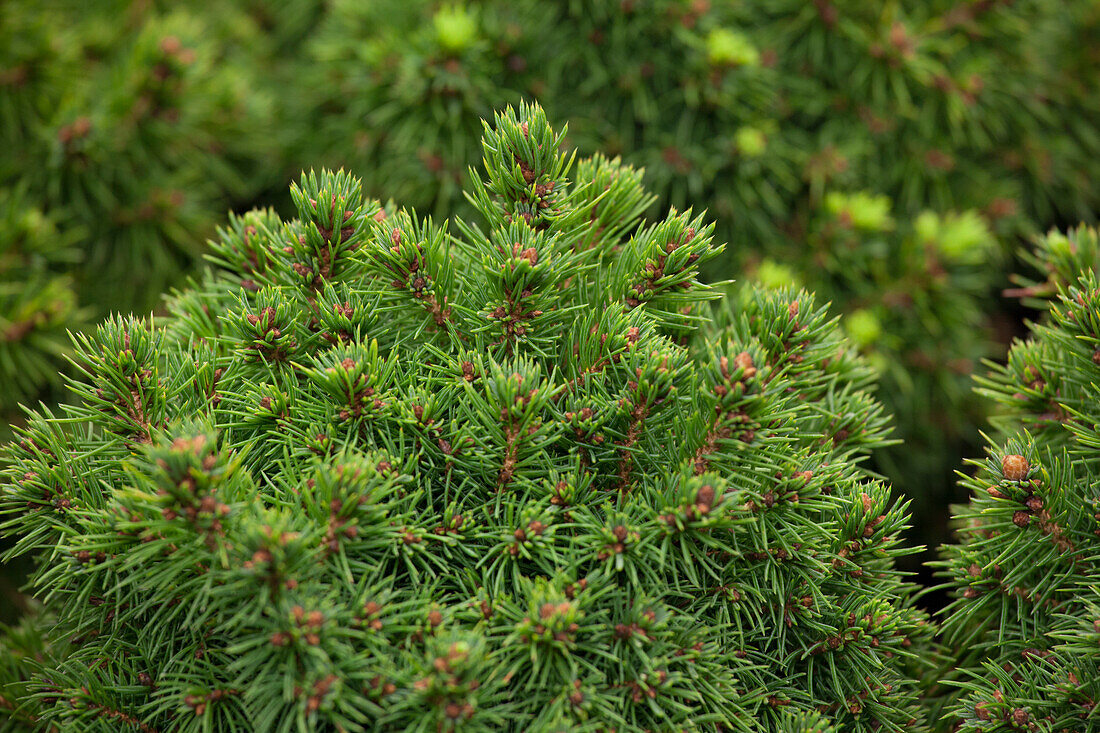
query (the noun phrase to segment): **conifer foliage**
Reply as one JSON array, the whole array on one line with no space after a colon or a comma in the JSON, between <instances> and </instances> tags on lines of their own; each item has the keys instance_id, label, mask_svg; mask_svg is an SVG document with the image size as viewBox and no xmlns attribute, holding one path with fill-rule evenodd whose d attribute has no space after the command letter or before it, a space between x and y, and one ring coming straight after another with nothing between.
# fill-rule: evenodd
<instances>
[{"instance_id":1,"label":"conifer foliage","mask_svg":"<svg viewBox=\"0 0 1100 733\"><path fill-rule=\"evenodd\" d=\"M650 200L637 171L613 159L568 157L538 106L502 112L483 130L484 171L471 173L467 194L478 219L454 219L454 230L363 198L359 181L342 172L305 175L291 190L299 218L284 222L265 210L231 219L215 248L216 271L174 299L165 322L115 317L79 343L74 408L32 417L4 478L5 531L39 562L32 586L45 605L32 629L9 633L6 644L26 662L7 670L0 713L68 730L576 730L909 731L926 729L915 702L928 626L893 567L906 510L858 464L886 436L882 410L868 393L869 372L813 297L793 290L754 291L726 304L696 276L722 250L703 215L673 212L651 224L640 219Z\"/></svg>"},{"instance_id":2,"label":"conifer foliage","mask_svg":"<svg viewBox=\"0 0 1100 733\"><path fill-rule=\"evenodd\" d=\"M944 638L955 652L950 661L961 693L950 711L959 731L1091 731L1100 727L1100 476L1097 458L1100 445L1100 237L1095 229L1082 227L1065 234L1053 232L1042 240L1034 258L1043 268L1045 280L1026 289L1025 294L1051 298L1047 322L1032 326L1030 339L1015 344L1007 362L983 381L983 392L994 399L1004 413L998 423L1000 434L974 477L964 481L972 502L960 512L959 544L947 548L942 568L956 597L945 613Z\"/></svg>"}]
</instances>

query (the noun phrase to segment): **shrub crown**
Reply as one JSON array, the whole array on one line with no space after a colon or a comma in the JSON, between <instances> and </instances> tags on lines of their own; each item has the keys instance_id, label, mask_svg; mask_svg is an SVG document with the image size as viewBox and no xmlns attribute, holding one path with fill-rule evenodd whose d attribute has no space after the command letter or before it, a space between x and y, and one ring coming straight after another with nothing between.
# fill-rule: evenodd
<instances>
[{"instance_id":1,"label":"shrub crown","mask_svg":"<svg viewBox=\"0 0 1100 733\"><path fill-rule=\"evenodd\" d=\"M921 730L915 687L927 625L894 567L906 511L858 463L886 438L883 412L867 392L869 372L846 345L834 321L806 293L761 290L715 308L716 291L697 281L698 268L721 252L703 216L685 211L645 225L639 215L649 202L639 171L600 156L574 161L537 106L499 113L483 138L484 171L472 174L468 196L483 222L455 220L455 231L362 198L358 181L343 172L305 175L291 191L300 218L285 222L262 210L232 219L215 245L217 272L173 300L165 323L113 318L80 343L74 407L65 416L36 415L12 455L1 504L18 553L36 553L47 648L18 685L17 713L73 730L102 730L121 722L145 730L827 730L826 719L845 731Z\"/></svg>"}]
</instances>

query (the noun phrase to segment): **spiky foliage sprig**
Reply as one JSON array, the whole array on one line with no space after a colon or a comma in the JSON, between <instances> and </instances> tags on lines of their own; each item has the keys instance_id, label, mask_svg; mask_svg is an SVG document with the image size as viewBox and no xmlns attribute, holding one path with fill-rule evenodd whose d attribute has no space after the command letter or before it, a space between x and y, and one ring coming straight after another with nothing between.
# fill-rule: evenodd
<instances>
[{"instance_id":1,"label":"spiky foliage sprig","mask_svg":"<svg viewBox=\"0 0 1100 733\"><path fill-rule=\"evenodd\" d=\"M123 725L151 730L815 730L828 718L847 731L922 730L914 683L928 626L894 567L905 511L858 463L885 438L883 411L866 392L870 377L826 313L803 291L759 291L714 310L716 291L698 282L698 269L722 251L704 218L687 211L645 225L639 216L647 200L638 171L606 157L572 163L539 107L501 113L483 133L484 172L471 174L470 200L481 221L457 219L453 230L362 198L358 182L344 173L306 174L292 192L300 218L284 222L264 211L233 220L215 249L220 271L173 300L173 315L159 326L137 319L112 319L81 344L75 405L63 416L37 415L12 453L1 505L17 550L39 557L34 587L51 615L47 637L65 640L25 667L18 709L43 724L89 731Z\"/></svg>"},{"instance_id":2,"label":"spiky foliage sprig","mask_svg":"<svg viewBox=\"0 0 1100 733\"><path fill-rule=\"evenodd\" d=\"M1018 275L1013 278L1020 287L1006 290L1004 295L1021 298L1028 307L1045 310L1061 289L1074 283L1082 273L1100 269L1100 239L1095 228L1081 226L1065 232L1052 230L1035 241L1034 250L1022 253L1023 259L1033 268L1033 273Z\"/></svg>"},{"instance_id":3,"label":"spiky foliage sprig","mask_svg":"<svg viewBox=\"0 0 1100 733\"><path fill-rule=\"evenodd\" d=\"M1045 323L1032 325L1030 339L1015 344L1006 363L981 382L983 391L1000 405L999 433L985 461L976 461L977 473L962 482L973 498L959 513L959 544L947 547L941 567L956 598L945 611L944 629L961 693L949 710L960 731L1085 731L1100 727L1100 544L1100 494L1097 473L1100 364L1100 281L1095 258L1097 231L1083 228L1066 235L1051 233L1036 251L1051 273L1062 271L1073 248L1078 256L1074 278L1059 283Z\"/></svg>"},{"instance_id":4,"label":"spiky foliage sprig","mask_svg":"<svg viewBox=\"0 0 1100 733\"><path fill-rule=\"evenodd\" d=\"M882 265L881 237L819 238L820 213L837 197L859 203L887 200L899 232L913 231L923 213L982 225L1012 250L1014 234L1089 217L1100 205L1096 99L1095 74L1076 73L1088 60L1097 26L1094 3L1041 0L1005 3L959 1L868 3L861 0L702 2L683 0L572 2L474 0L462 3L385 1L372 3L336 2L313 43L323 111L333 114L306 129L305 147L328 146L331 162L366 171L366 190L440 212L451 211L460 199L463 166L480 133L479 120L495 105L536 98L557 118L570 120L571 140L584 154L603 149L647 170L647 180L665 207L703 200L719 219L718 236L733 245L706 273L718 280L737 268L751 272L761 257L796 263L794 277L845 312L865 308L865 288L803 257L812 238L862 273ZM979 449L972 426L985 418L974 406L961 365L1001 350L985 329L973 327L973 315L1000 286L1006 270L993 258L986 266L946 267L946 273L928 273L923 264L893 284L905 285L918 307L894 309L895 319L880 319L885 340L905 340L904 348L879 347L889 359L881 397L898 419L900 437L918 444L937 432L968 436L962 451ZM929 449L894 453L880 465L929 517L942 512L942 497L953 492L956 449ZM928 408L925 385L942 385L953 397ZM936 321L929 312L964 315Z\"/></svg>"}]
</instances>

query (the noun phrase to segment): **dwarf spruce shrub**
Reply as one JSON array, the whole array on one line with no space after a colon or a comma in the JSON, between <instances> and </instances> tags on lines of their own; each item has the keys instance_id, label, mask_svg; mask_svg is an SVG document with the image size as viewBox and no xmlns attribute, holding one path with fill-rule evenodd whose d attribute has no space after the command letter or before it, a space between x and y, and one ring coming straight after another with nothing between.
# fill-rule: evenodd
<instances>
[{"instance_id":1,"label":"dwarf spruce shrub","mask_svg":"<svg viewBox=\"0 0 1100 733\"><path fill-rule=\"evenodd\" d=\"M38 558L32 588L44 607L28 626L10 633L0 715L68 730L577 730L906 731L927 729L916 700L929 628L894 565L906 510L860 463L887 435L882 410L869 394L870 374L826 312L805 291L760 289L723 304L697 273L722 250L704 216L688 211L647 223L640 216L650 201L636 170L614 159L567 156L538 106L503 111L484 129L482 169L466 189L477 219L456 218L453 229L362 197L359 181L342 172L304 175L291 192L299 217L285 222L267 210L232 218L213 248L217 270L174 298L163 321L113 317L79 343L73 408L36 414L11 452L0 505L17 553Z\"/></svg>"},{"instance_id":2,"label":"dwarf spruce shrub","mask_svg":"<svg viewBox=\"0 0 1100 733\"><path fill-rule=\"evenodd\" d=\"M1053 232L1042 240L1034 256L1046 279L1027 288L1026 295L1049 297L1049 313L1044 323L1032 325L1029 339L1015 344L1006 363L982 381L983 392L995 400L1002 412L987 460L975 462L977 473L962 482L971 493L971 504L959 510L959 543L946 548L941 568L955 597L945 612L944 631L953 670L944 674L958 687L945 719L963 731L1091 731L1100 729L1100 509L1098 474L1100 402L1100 239L1096 230L1083 227L1064 234Z\"/></svg>"}]
</instances>

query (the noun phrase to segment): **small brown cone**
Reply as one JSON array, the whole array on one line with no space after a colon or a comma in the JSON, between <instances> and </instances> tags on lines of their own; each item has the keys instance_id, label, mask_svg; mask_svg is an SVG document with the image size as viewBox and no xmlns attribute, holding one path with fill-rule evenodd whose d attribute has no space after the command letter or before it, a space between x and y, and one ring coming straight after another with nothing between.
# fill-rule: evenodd
<instances>
[{"instance_id":1,"label":"small brown cone","mask_svg":"<svg viewBox=\"0 0 1100 733\"><path fill-rule=\"evenodd\" d=\"M1028 461L1024 456L1016 454L1008 454L1003 457L1002 462L1002 472L1004 477L1011 481L1021 481L1026 479L1030 468Z\"/></svg>"}]
</instances>

